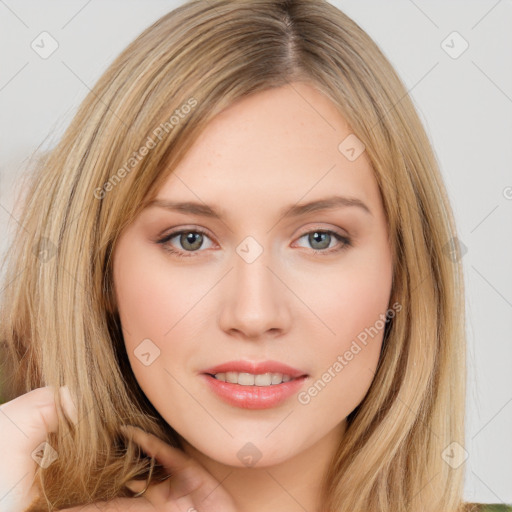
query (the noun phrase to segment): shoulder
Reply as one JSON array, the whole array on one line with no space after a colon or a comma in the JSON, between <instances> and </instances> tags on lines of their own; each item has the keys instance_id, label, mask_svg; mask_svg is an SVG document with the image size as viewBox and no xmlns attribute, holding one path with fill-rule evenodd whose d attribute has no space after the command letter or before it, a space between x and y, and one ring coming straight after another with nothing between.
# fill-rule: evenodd
<instances>
[{"instance_id":1,"label":"shoulder","mask_svg":"<svg viewBox=\"0 0 512 512\"><path fill-rule=\"evenodd\" d=\"M479 504L478 512L512 512L512 505L502 504Z\"/></svg>"}]
</instances>

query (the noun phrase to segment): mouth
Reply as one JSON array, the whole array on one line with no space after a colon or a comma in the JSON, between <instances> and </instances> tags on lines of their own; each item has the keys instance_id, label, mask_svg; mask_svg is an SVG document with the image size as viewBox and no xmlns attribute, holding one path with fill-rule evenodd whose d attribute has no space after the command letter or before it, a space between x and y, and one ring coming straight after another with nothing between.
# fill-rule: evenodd
<instances>
[{"instance_id":1,"label":"mouth","mask_svg":"<svg viewBox=\"0 0 512 512\"><path fill-rule=\"evenodd\" d=\"M247 386L263 386L278 385L301 377L308 376L307 373L284 363L276 361L268 361L258 362L247 360L241 360L239 361L230 361L202 371L204 374L209 375L221 381Z\"/></svg>"},{"instance_id":2,"label":"mouth","mask_svg":"<svg viewBox=\"0 0 512 512\"><path fill-rule=\"evenodd\" d=\"M222 372L214 374L208 373L205 374L220 381L243 386L251 386L266 387L279 385L291 381L296 380L302 377L306 377L308 375L303 375L299 377L293 377L287 374L276 372L269 372L261 374L254 374L246 372L236 372L232 371L230 372Z\"/></svg>"},{"instance_id":3,"label":"mouth","mask_svg":"<svg viewBox=\"0 0 512 512\"><path fill-rule=\"evenodd\" d=\"M201 374L206 380L208 387L220 399L233 406L248 409L263 409L277 406L298 392L308 378L308 374L290 366L274 361L269 361L258 363L247 361L232 361L208 369Z\"/></svg>"}]
</instances>

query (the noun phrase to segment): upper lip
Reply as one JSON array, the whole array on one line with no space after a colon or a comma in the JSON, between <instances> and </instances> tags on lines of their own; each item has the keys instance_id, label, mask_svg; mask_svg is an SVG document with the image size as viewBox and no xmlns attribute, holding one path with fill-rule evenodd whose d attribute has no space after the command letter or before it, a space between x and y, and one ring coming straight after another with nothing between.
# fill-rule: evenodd
<instances>
[{"instance_id":1,"label":"upper lip","mask_svg":"<svg viewBox=\"0 0 512 512\"><path fill-rule=\"evenodd\" d=\"M270 360L261 362L257 362L240 360L241 361L230 361L204 370L203 373L213 375L220 373L231 372L258 374L271 373L280 373L288 375L292 378L296 378L307 375L307 373L280 362Z\"/></svg>"}]
</instances>

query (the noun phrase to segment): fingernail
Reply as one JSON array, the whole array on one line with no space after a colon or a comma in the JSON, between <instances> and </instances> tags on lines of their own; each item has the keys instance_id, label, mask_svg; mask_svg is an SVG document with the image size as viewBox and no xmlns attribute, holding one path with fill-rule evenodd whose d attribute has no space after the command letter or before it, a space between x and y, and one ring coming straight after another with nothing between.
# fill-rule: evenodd
<instances>
[{"instance_id":1,"label":"fingernail","mask_svg":"<svg viewBox=\"0 0 512 512\"><path fill-rule=\"evenodd\" d=\"M137 480L133 479L126 483L125 482L125 486L129 488L132 492L137 493L141 492L145 487L147 483L143 480Z\"/></svg>"},{"instance_id":2,"label":"fingernail","mask_svg":"<svg viewBox=\"0 0 512 512\"><path fill-rule=\"evenodd\" d=\"M76 406L72 398L71 393L67 385L59 387L59 391L63 407L67 415L75 425L78 423L78 415Z\"/></svg>"},{"instance_id":3,"label":"fingernail","mask_svg":"<svg viewBox=\"0 0 512 512\"><path fill-rule=\"evenodd\" d=\"M134 427L130 425L122 425L119 427L121 431L126 437L131 438L134 431Z\"/></svg>"}]
</instances>

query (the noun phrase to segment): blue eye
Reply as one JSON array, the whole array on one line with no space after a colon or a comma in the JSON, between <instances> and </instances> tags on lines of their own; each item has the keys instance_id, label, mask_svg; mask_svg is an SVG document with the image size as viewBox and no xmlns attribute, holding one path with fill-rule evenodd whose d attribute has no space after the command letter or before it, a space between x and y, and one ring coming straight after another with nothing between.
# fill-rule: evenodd
<instances>
[{"instance_id":1,"label":"blue eye","mask_svg":"<svg viewBox=\"0 0 512 512\"><path fill-rule=\"evenodd\" d=\"M303 234L299 239L306 237L308 242L317 254L329 254L343 250L351 246L351 240L347 237L341 235L331 230L324 230L316 229ZM338 245L333 247L331 245L331 241L337 241ZM339 246L340 242L342 246Z\"/></svg>"},{"instance_id":2,"label":"blue eye","mask_svg":"<svg viewBox=\"0 0 512 512\"><path fill-rule=\"evenodd\" d=\"M165 251L179 258L196 256L193 253L202 252L198 250L204 247L205 238L210 239L206 232L198 228L175 231L167 235L156 243L162 245ZM327 255L344 250L352 245L351 241L348 237L343 236L332 230L324 230L317 229L304 233L299 239L306 237L308 242L315 253L321 255ZM170 242L177 237L182 248L175 248ZM331 245L332 240L339 243L333 247Z\"/></svg>"},{"instance_id":3,"label":"blue eye","mask_svg":"<svg viewBox=\"0 0 512 512\"><path fill-rule=\"evenodd\" d=\"M178 257L187 257L194 256L193 253L203 246L204 238L208 236L205 231L196 228L186 230L176 231L167 235L162 239L157 241L157 243L161 244L166 251L175 255ZM184 250L176 249L169 244L170 240L179 237L179 242L184 249Z\"/></svg>"}]
</instances>

